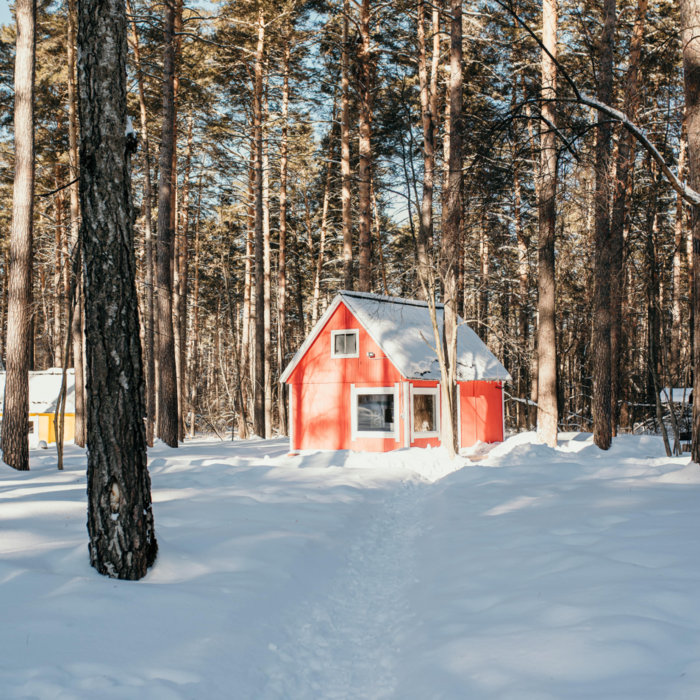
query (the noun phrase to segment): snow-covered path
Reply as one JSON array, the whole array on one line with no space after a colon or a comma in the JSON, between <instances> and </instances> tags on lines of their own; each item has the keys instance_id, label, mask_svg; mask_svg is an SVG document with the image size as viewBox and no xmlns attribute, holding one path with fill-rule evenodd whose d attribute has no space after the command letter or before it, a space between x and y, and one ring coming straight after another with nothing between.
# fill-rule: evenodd
<instances>
[{"instance_id":1,"label":"snow-covered path","mask_svg":"<svg viewBox=\"0 0 700 700\"><path fill-rule=\"evenodd\" d=\"M393 697L396 681L394 667L413 617L406 594L407 585L415 579L415 540L421 529L420 511L423 507L424 487L411 481L398 485L369 524L361 527L354 542L350 545L346 564L313 601L306 601L291 613L282 630L285 641L280 645L271 644L277 658L267 671L269 680L262 697L266 700L281 698L292 700L322 699L335 700L377 700Z\"/></svg>"},{"instance_id":2,"label":"snow-covered path","mask_svg":"<svg viewBox=\"0 0 700 700\"><path fill-rule=\"evenodd\" d=\"M328 452L288 459L285 440L234 442L195 440L174 451L159 445L149 454L159 555L155 566L141 583L102 578L89 567L86 548L85 454L69 446L65 472L57 472L52 452L32 451L31 473L18 473L0 464L0 700L465 700L696 700L700 690L700 467L664 457L660 439L619 437L608 454L596 449L587 435L563 436L558 450L535 444L524 434L493 450L485 461L452 463L440 451L402 450L386 455Z\"/></svg>"}]
</instances>

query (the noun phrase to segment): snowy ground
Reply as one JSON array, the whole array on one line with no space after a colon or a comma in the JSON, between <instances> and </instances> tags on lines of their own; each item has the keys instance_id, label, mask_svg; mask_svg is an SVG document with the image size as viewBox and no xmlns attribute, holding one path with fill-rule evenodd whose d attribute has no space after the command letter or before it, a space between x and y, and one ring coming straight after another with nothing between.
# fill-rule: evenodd
<instances>
[{"instance_id":1,"label":"snowy ground","mask_svg":"<svg viewBox=\"0 0 700 700\"><path fill-rule=\"evenodd\" d=\"M556 452L521 435L492 450L484 461L451 463L438 451L402 450L389 455L322 453L287 459L283 440L227 443L199 440L177 450L155 447L150 460L160 554L155 567L140 584L99 577L87 564L86 523L84 452L70 446L66 472L55 472L53 452L32 451L32 471L22 475L0 464L0 698L54 700L232 700L245 699L548 700L700 698L700 471L682 459L665 459L660 439L646 437L620 437L608 454L598 450L585 435L564 435Z\"/></svg>"}]
</instances>

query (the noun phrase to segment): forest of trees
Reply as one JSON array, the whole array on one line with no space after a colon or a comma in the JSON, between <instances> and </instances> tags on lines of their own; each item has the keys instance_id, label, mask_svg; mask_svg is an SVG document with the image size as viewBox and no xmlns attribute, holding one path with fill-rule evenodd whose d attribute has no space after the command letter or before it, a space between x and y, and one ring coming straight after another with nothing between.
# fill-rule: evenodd
<instances>
[{"instance_id":1,"label":"forest of trees","mask_svg":"<svg viewBox=\"0 0 700 700\"><path fill-rule=\"evenodd\" d=\"M338 290L349 289L446 303L443 369L450 371L450 342L458 314L472 326L514 376L506 386L506 425L511 431L535 429L552 445L558 430L594 431L596 444L607 450L614 435L660 418L662 387L693 385L698 274L692 272L700 243L692 244L700 171L700 1L584 0L578 3L522 0L222 0L212 6L113 0L126 21L126 108L138 141L129 153L138 316L142 365L147 443L158 437L171 446L201 430L224 437L287 434L287 401L278 377ZM10 378L19 356L23 370L76 366L76 443L85 444L89 424L83 366L90 362L91 302L80 273L79 230L86 231L82 173L87 114L77 51L92 2L15 0L16 24L0 28L0 355L8 370L7 402L17 395ZM20 65L23 43L36 32L36 70ZM82 240L82 256L100 255ZM23 307L27 323L12 322ZM20 116L33 102L33 116Z\"/></svg>"}]
</instances>

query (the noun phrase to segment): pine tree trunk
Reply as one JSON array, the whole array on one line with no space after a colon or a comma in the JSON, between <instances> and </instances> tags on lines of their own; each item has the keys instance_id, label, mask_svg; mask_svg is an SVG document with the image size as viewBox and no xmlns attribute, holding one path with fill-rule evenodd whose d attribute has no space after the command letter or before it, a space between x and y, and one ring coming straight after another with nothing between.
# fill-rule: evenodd
<instances>
[{"instance_id":1,"label":"pine tree trunk","mask_svg":"<svg viewBox=\"0 0 700 700\"><path fill-rule=\"evenodd\" d=\"M424 175L418 241L418 257L420 282L424 297L429 293L429 268L430 264L429 249L429 243L433 237L433 205L434 183L435 148L434 140L435 128L433 120L432 97L428 80L425 32L425 0L419 0L418 5L419 74L423 137Z\"/></svg>"},{"instance_id":2,"label":"pine tree trunk","mask_svg":"<svg viewBox=\"0 0 700 700\"><path fill-rule=\"evenodd\" d=\"M252 408L249 386L251 386L250 377L250 365L252 360L251 351L251 330L250 326L252 307L252 269L254 253L255 208L254 204L255 194L255 146L254 141L251 145L251 152L249 172L248 203L248 214L247 218L245 268L244 279L243 324L241 338L241 365L243 388L249 412Z\"/></svg>"},{"instance_id":3,"label":"pine tree trunk","mask_svg":"<svg viewBox=\"0 0 700 700\"><path fill-rule=\"evenodd\" d=\"M263 219L262 126L263 56L265 32L264 15L261 7L259 12L257 48L255 61L254 106L255 176L255 329L254 416L254 433L261 437L265 437L265 338L264 315L264 260Z\"/></svg>"},{"instance_id":4,"label":"pine tree trunk","mask_svg":"<svg viewBox=\"0 0 700 700\"><path fill-rule=\"evenodd\" d=\"M132 42L138 83L141 130L140 138L144 164L143 202L145 235L146 297L146 370L147 416L146 425L148 447L153 447L155 414L155 374L154 313L152 207L152 193L150 163L150 151L148 131L147 112L140 53L140 46L136 22L132 19L131 26ZM133 17L130 0L126 4L128 14Z\"/></svg>"},{"instance_id":5,"label":"pine tree trunk","mask_svg":"<svg viewBox=\"0 0 700 700\"><path fill-rule=\"evenodd\" d=\"M279 221L278 285L278 322L279 326L278 335L278 362L280 374L286 369L287 338L286 301L286 278L287 210L288 126L289 80L290 42L289 35L285 32L283 62L283 75L280 158ZM280 433L285 436L288 432L286 384L280 383L279 413L280 417Z\"/></svg>"},{"instance_id":6,"label":"pine tree trunk","mask_svg":"<svg viewBox=\"0 0 700 700\"><path fill-rule=\"evenodd\" d=\"M158 390L158 435L169 447L177 447L179 434L177 380L174 339L172 299L173 293L173 276L172 265L174 236L172 210L174 182L173 162L175 117L175 102L174 85L175 63L174 28L175 18L175 0L165 0L164 33L163 125L160 158L160 173L158 207L157 295L159 375Z\"/></svg>"},{"instance_id":7,"label":"pine tree trunk","mask_svg":"<svg viewBox=\"0 0 700 700\"><path fill-rule=\"evenodd\" d=\"M677 193L676 204L676 214L674 242L674 253L672 267L672 319L670 365L669 369L673 386L680 386L681 372L681 338L682 274L681 265L684 240L684 218L685 206L682 196ZM678 177L683 181L685 177L685 160L686 152L684 134L682 134L678 166Z\"/></svg>"},{"instance_id":8,"label":"pine tree trunk","mask_svg":"<svg viewBox=\"0 0 700 700\"><path fill-rule=\"evenodd\" d=\"M371 208L370 196L371 150L372 66L370 30L370 0L362 0L359 19L360 37L361 42L358 53L359 139L359 171L358 175L359 215L359 286L361 292L371 292Z\"/></svg>"},{"instance_id":9,"label":"pine tree trunk","mask_svg":"<svg viewBox=\"0 0 700 700\"><path fill-rule=\"evenodd\" d=\"M626 214L628 207L628 190L631 191L631 177L634 160L635 140L628 131L624 130L620 134L616 161L610 236L611 243L610 300L610 310L611 326L610 330L611 412L612 434L616 436L619 419L619 399L621 391L620 368L623 338L622 319L622 306L625 268L624 259L624 238ZM624 111L632 121L636 120L639 102L638 85L638 76L648 0L638 0L636 16L630 43L629 62L624 89Z\"/></svg>"},{"instance_id":10,"label":"pine tree trunk","mask_svg":"<svg viewBox=\"0 0 700 700\"><path fill-rule=\"evenodd\" d=\"M336 116L336 105L334 100L328 144L328 158L322 208L321 229L318 255L316 261L316 267L314 277L314 286L312 308L312 324L315 325L318 319L321 279L323 268L330 196L333 152L335 128Z\"/></svg>"},{"instance_id":11,"label":"pine tree trunk","mask_svg":"<svg viewBox=\"0 0 700 700\"><path fill-rule=\"evenodd\" d=\"M541 154L539 199L538 314L537 365L539 375L537 385L532 391L537 393L537 421L538 435L543 442L553 447L557 445L557 383L555 283L555 234L556 212L557 162L555 135L553 129L543 124L541 130ZM542 51L542 98L552 100L542 104L542 116L552 125L556 125L556 106L554 101L557 95L556 68L548 53ZM543 44L555 59L557 50L557 13L556 0L543 0Z\"/></svg>"},{"instance_id":12,"label":"pine tree trunk","mask_svg":"<svg viewBox=\"0 0 700 700\"><path fill-rule=\"evenodd\" d=\"M683 49L683 59L689 179L689 184L696 192L700 190L700 0L681 0L681 45ZM693 343L694 396L700 396L700 323L700 310L696 307L700 301L700 207L694 206L692 212L691 224L693 239L692 267L693 271L693 307L694 324L692 329ZM700 401L696 400L693 405L693 426L692 461L700 465Z\"/></svg>"},{"instance_id":13,"label":"pine tree trunk","mask_svg":"<svg viewBox=\"0 0 700 700\"><path fill-rule=\"evenodd\" d=\"M14 95L15 100L14 120L15 165L10 249L9 297L6 364L7 370L3 414L2 439L3 461L17 470L29 470L29 455L28 440L29 388L28 373L33 365L33 335L31 325L34 186L35 159L34 146L34 99L36 8L35 0L15 0L15 11L17 26Z\"/></svg>"},{"instance_id":14,"label":"pine tree trunk","mask_svg":"<svg viewBox=\"0 0 700 700\"><path fill-rule=\"evenodd\" d=\"M58 192L54 200L55 222L54 279L53 314L53 337L54 345L53 352L54 358L53 367L63 367L63 358L62 325L63 308L65 301L63 283L62 265L63 243L63 228L62 213L63 202L61 196L62 192ZM57 189L62 186L59 175L59 166L58 162L55 166L56 174L55 185Z\"/></svg>"},{"instance_id":15,"label":"pine tree trunk","mask_svg":"<svg viewBox=\"0 0 700 700\"><path fill-rule=\"evenodd\" d=\"M181 434L180 439L184 440L185 434L185 408L186 398L189 394L188 390L187 353L187 307L188 291L189 219L190 197L190 175L193 140L193 117L191 111L188 120L187 143L182 191L182 202L179 255L177 262L179 266L179 294L180 312L179 316L180 340L180 376L181 406L182 419L180 423Z\"/></svg>"},{"instance_id":16,"label":"pine tree trunk","mask_svg":"<svg viewBox=\"0 0 700 700\"><path fill-rule=\"evenodd\" d=\"M594 442L599 448L606 450L610 449L612 438L611 403L611 314L610 286L612 244L611 239L609 202L610 198L610 166L611 128L609 118L599 112L598 119L596 148L595 247L593 329L592 345L593 349L593 368L594 390L593 394ZM615 0L604 0L602 33L599 40L598 101L612 106L613 76L613 57L616 10Z\"/></svg>"},{"instance_id":17,"label":"pine tree trunk","mask_svg":"<svg viewBox=\"0 0 700 700\"><path fill-rule=\"evenodd\" d=\"M75 387L74 389L75 417L74 440L76 445L84 448L86 441L84 363L83 348L84 341L83 324L82 264L80 258L76 263L78 278L75 285L73 319L71 331ZM77 105L75 44L76 40L76 32L75 25L76 17L75 0L68 0L68 35L67 39L68 67L69 150L70 180L77 180L79 172ZM80 215L79 204L79 186L77 181L69 186L70 202L71 248L79 247L79 219ZM75 255L81 256L80 250Z\"/></svg>"},{"instance_id":18,"label":"pine tree trunk","mask_svg":"<svg viewBox=\"0 0 700 700\"><path fill-rule=\"evenodd\" d=\"M125 134L127 121L127 22L124 4L116 0L82 0L79 8L78 35L81 140L80 147L80 194L82 213L82 247L85 272L85 300L87 365L88 523L91 566L109 577L133 580L141 579L155 560L157 552L147 464L144 388L136 290L131 183Z\"/></svg>"},{"instance_id":19,"label":"pine tree trunk","mask_svg":"<svg viewBox=\"0 0 700 700\"><path fill-rule=\"evenodd\" d=\"M189 373L191 378L190 401L190 437L194 439L196 432L196 415L199 378L198 370L199 350L199 272L200 248L201 194L202 176L200 176L198 210L195 232L194 290L193 295L193 321L191 351L189 366Z\"/></svg>"},{"instance_id":20,"label":"pine tree trunk","mask_svg":"<svg viewBox=\"0 0 700 700\"><path fill-rule=\"evenodd\" d=\"M262 198L263 210L263 247L264 291L264 359L265 428L264 438L272 438L272 353L271 330L271 277L270 221L269 200L269 147L267 123L269 119L269 115L267 95L267 74L265 80L265 104L263 116Z\"/></svg>"},{"instance_id":21,"label":"pine tree trunk","mask_svg":"<svg viewBox=\"0 0 700 700\"><path fill-rule=\"evenodd\" d=\"M341 167L342 189L341 195L342 205L343 239L343 285L345 290L352 290L354 286L353 251L351 200L351 181L349 137L349 98L348 57L348 30L349 0L343 0L342 59L341 92Z\"/></svg>"},{"instance_id":22,"label":"pine tree trunk","mask_svg":"<svg viewBox=\"0 0 700 700\"><path fill-rule=\"evenodd\" d=\"M519 171L517 163L514 167L514 215L518 257L519 292L518 297L518 329L520 353L520 358L518 372L518 394L517 421L519 430L530 430L529 411L527 401L527 391L528 377L526 356L528 344L528 241L523 230L521 207L521 189Z\"/></svg>"},{"instance_id":23,"label":"pine tree trunk","mask_svg":"<svg viewBox=\"0 0 700 700\"><path fill-rule=\"evenodd\" d=\"M462 188L462 29L462 0L451 0L449 110L450 114L449 137L449 173L443 218L441 261L441 275L444 291L444 319L443 332L447 375L441 378L443 415L441 441L452 459L459 448L457 441L455 402L457 370L457 297L458 291L457 278L460 252L459 245L463 223Z\"/></svg>"}]
</instances>

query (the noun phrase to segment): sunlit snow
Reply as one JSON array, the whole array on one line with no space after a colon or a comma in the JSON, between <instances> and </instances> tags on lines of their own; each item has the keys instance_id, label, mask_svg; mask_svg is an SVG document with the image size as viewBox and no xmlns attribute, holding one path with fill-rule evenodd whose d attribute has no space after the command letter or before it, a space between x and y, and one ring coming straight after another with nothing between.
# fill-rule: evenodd
<instances>
[{"instance_id":1,"label":"sunlit snow","mask_svg":"<svg viewBox=\"0 0 700 700\"><path fill-rule=\"evenodd\" d=\"M0 698L51 700L231 700L238 699L555 700L700 698L700 469L686 458L665 458L660 438L625 436L616 439L608 454L596 449L589 435L563 434L557 451L538 443L534 434L522 434L497 447L477 446L474 460L449 461L442 450L401 450L387 454L318 452L287 459L287 440L238 442L195 440L174 451L160 444L150 452L156 530L160 549L156 565L141 583L105 579L90 568L87 555L85 451L67 446L65 472L56 472L54 452L31 450L31 472L22 474L0 465Z\"/></svg>"}]
</instances>

